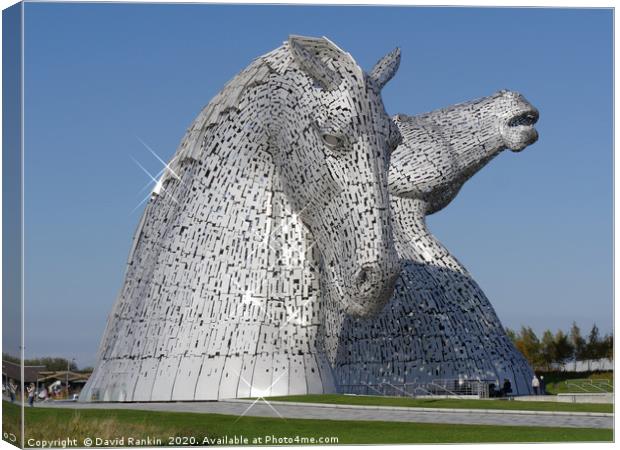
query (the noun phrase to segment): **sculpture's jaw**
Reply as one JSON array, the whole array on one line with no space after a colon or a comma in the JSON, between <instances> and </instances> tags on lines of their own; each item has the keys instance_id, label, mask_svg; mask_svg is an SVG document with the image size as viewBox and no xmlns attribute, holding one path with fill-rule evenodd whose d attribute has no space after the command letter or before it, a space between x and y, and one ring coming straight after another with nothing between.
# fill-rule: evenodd
<instances>
[{"instance_id":1,"label":"sculpture's jaw","mask_svg":"<svg viewBox=\"0 0 620 450\"><path fill-rule=\"evenodd\" d=\"M539 112L528 104L521 109L517 111L507 119L501 127L501 132L502 136L507 148L517 153L538 140L538 133L534 126L539 119Z\"/></svg>"},{"instance_id":2,"label":"sculpture's jaw","mask_svg":"<svg viewBox=\"0 0 620 450\"><path fill-rule=\"evenodd\" d=\"M399 263L394 263L389 269L379 270L375 270L363 268L357 277L358 281L354 287L353 292L345 303L345 309L347 313L354 317L361 318L371 318L377 316L383 309L393 295L395 285L400 273L401 268Z\"/></svg>"}]
</instances>

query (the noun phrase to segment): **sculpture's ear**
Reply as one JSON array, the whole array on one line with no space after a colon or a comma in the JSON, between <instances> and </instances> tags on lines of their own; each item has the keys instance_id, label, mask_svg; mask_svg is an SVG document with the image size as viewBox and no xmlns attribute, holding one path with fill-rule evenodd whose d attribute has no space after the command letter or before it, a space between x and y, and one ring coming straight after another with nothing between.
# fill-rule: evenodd
<instances>
[{"instance_id":1,"label":"sculpture's ear","mask_svg":"<svg viewBox=\"0 0 620 450\"><path fill-rule=\"evenodd\" d=\"M321 57L322 50L333 53L334 48L329 48L332 44L329 40L322 38L319 39L300 36L290 36L288 40L291 52L294 59L303 71L318 82L323 89L332 90L337 88L342 80L341 76L326 64L324 59ZM337 51L342 52L341 50L336 47Z\"/></svg>"},{"instance_id":2,"label":"sculpture's ear","mask_svg":"<svg viewBox=\"0 0 620 450\"><path fill-rule=\"evenodd\" d=\"M368 76L373 79L379 89L382 89L385 84L393 77L398 69L400 62L400 57L401 53L399 48L396 48L379 60L375 65Z\"/></svg>"}]
</instances>

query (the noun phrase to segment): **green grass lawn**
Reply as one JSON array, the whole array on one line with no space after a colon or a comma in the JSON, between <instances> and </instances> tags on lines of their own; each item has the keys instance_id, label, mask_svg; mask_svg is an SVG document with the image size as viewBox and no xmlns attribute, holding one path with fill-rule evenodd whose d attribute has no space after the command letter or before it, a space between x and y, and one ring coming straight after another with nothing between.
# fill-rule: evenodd
<instances>
[{"instance_id":1,"label":"green grass lawn","mask_svg":"<svg viewBox=\"0 0 620 450\"><path fill-rule=\"evenodd\" d=\"M313 403L386 406L411 407L442 408L485 409L551 411L586 412L592 412L613 413L613 404L603 404L544 402L528 402L524 401L460 399L418 399L402 397L358 396L335 394L324 394L322 395L306 395L274 397L269 398L275 401L283 401Z\"/></svg>"},{"instance_id":2,"label":"green grass lawn","mask_svg":"<svg viewBox=\"0 0 620 450\"><path fill-rule=\"evenodd\" d=\"M612 430L509 426L491 426L360 421L337 421L244 417L210 414L122 410L79 410L35 407L26 409L26 439L52 439L77 438L80 447L86 437L110 439L124 437L126 446L128 437L161 439L161 445L168 445L170 436L183 440L192 437L198 445L214 444L213 440L205 443L204 438L215 439L242 435L248 439L248 444L275 444L266 440L267 436L291 439L290 444L299 444L295 440L298 435L300 439L336 437L339 444L368 444L510 442L612 441L613 437ZM17 406L3 402L3 432L17 432L6 428L15 422L9 419L20 414ZM174 445L181 446L183 442L173 441Z\"/></svg>"},{"instance_id":3,"label":"green grass lawn","mask_svg":"<svg viewBox=\"0 0 620 450\"><path fill-rule=\"evenodd\" d=\"M614 383L613 376L613 371L605 372L584 372L580 373L570 372L555 372L543 373L546 383L546 389L549 394L568 393L584 393L584 390L574 385L582 385L588 390L593 393L602 391L594 387L588 388L587 383L591 380L595 382L599 380L607 381L612 387ZM602 389L608 389L604 387Z\"/></svg>"}]
</instances>

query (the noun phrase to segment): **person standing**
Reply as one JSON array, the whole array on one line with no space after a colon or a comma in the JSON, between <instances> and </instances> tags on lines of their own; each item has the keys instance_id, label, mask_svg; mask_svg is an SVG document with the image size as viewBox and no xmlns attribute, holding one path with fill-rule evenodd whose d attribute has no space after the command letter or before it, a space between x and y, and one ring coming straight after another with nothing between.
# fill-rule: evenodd
<instances>
[{"instance_id":1,"label":"person standing","mask_svg":"<svg viewBox=\"0 0 620 450\"><path fill-rule=\"evenodd\" d=\"M7 387L9 394L11 403L14 403L16 396L16 386L13 381L12 378L10 381L9 379L8 387Z\"/></svg>"},{"instance_id":2,"label":"person standing","mask_svg":"<svg viewBox=\"0 0 620 450\"><path fill-rule=\"evenodd\" d=\"M35 395L35 387L34 383L30 383L30 384L27 389L28 397L28 402L31 407L35 406L34 405Z\"/></svg>"},{"instance_id":3,"label":"person standing","mask_svg":"<svg viewBox=\"0 0 620 450\"><path fill-rule=\"evenodd\" d=\"M506 397L510 397L511 392L512 394L512 389L510 380L506 378L505 377L502 390L503 394L502 396Z\"/></svg>"},{"instance_id":4,"label":"person standing","mask_svg":"<svg viewBox=\"0 0 620 450\"><path fill-rule=\"evenodd\" d=\"M540 381L540 391L541 395L546 395L546 387L543 374L542 376L541 374Z\"/></svg>"},{"instance_id":5,"label":"person standing","mask_svg":"<svg viewBox=\"0 0 620 450\"><path fill-rule=\"evenodd\" d=\"M532 386L535 395L539 395L539 392L540 382L536 375L534 374L532 381Z\"/></svg>"}]
</instances>

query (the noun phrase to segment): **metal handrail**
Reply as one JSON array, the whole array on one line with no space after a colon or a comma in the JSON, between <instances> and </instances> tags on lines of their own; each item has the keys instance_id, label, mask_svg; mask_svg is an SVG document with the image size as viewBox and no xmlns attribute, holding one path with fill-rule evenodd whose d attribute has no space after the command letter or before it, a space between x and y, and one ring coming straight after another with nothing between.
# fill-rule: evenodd
<instances>
[{"instance_id":1,"label":"metal handrail","mask_svg":"<svg viewBox=\"0 0 620 450\"><path fill-rule=\"evenodd\" d=\"M380 395L384 395L384 393L372 387L372 385L368 384L366 384L367 387L373 390L379 394Z\"/></svg>"},{"instance_id":2,"label":"metal handrail","mask_svg":"<svg viewBox=\"0 0 620 450\"><path fill-rule=\"evenodd\" d=\"M613 393L613 385L610 385L605 379L601 382L594 383L594 380L584 380L579 383L573 382L569 382L568 380L564 382L567 387L570 386L579 389L584 392L591 393L592 391L585 388L586 385L594 389L596 389L605 393L608 393L609 391L600 386L605 386L610 388Z\"/></svg>"},{"instance_id":3,"label":"metal handrail","mask_svg":"<svg viewBox=\"0 0 620 450\"><path fill-rule=\"evenodd\" d=\"M588 379L584 381L591 383L590 384L606 385L613 388L613 384L612 386L607 379Z\"/></svg>"},{"instance_id":4,"label":"metal handrail","mask_svg":"<svg viewBox=\"0 0 620 450\"><path fill-rule=\"evenodd\" d=\"M420 390L424 392L426 392L427 395L433 396L436 394L434 394L430 391L420 386L419 386L415 388L414 387L414 392L418 390ZM414 396L415 398L415 393Z\"/></svg>"},{"instance_id":5,"label":"metal handrail","mask_svg":"<svg viewBox=\"0 0 620 450\"><path fill-rule=\"evenodd\" d=\"M383 383L381 384L386 384L391 387L401 392L407 396L409 396L413 398L416 396L414 395L410 395L408 392L403 389L399 388L396 386L390 383Z\"/></svg>"},{"instance_id":6,"label":"metal handrail","mask_svg":"<svg viewBox=\"0 0 620 450\"><path fill-rule=\"evenodd\" d=\"M570 383L567 381L565 381L565 385L568 386L572 386L576 388L580 389L585 392L588 393L589 391L582 386L577 384L571 383Z\"/></svg>"},{"instance_id":7,"label":"metal handrail","mask_svg":"<svg viewBox=\"0 0 620 450\"><path fill-rule=\"evenodd\" d=\"M462 397L454 392L440 385L433 382L432 382L428 384L432 385L430 386L435 386L440 388L452 395L456 396L457 398L462 399Z\"/></svg>"},{"instance_id":8,"label":"metal handrail","mask_svg":"<svg viewBox=\"0 0 620 450\"><path fill-rule=\"evenodd\" d=\"M592 382L594 380L590 380L590 385L594 388L606 393L607 392L608 392L607 390L602 388L600 385L604 384L602 383L596 383L596 384Z\"/></svg>"},{"instance_id":9,"label":"metal handrail","mask_svg":"<svg viewBox=\"0 0 620 450\"><path fill-rule=\"evenodd\" d=\"M405 396L414 398L419 395L428 395L432 396L445 395L453 396L460 399L467 395L472 395L484 398L489 397L489 383L493 383L496 380L460 379L438 379L427 382L414 382L398 384L394 384L389 382L379 382L374 384L368 383L341 385L341 392L355 394L369 394Z\"/></svg>"}]
</instances>

